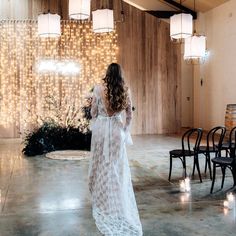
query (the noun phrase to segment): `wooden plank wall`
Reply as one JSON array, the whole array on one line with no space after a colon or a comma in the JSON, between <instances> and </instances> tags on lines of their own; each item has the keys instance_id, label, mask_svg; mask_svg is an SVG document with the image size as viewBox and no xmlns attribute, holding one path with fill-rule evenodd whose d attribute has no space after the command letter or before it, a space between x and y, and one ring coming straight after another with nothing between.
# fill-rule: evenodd
<instances>
[{"instance_id":1,"label":"wooden plank wall","mask_svg":"<svg viewBox=\"0 0 236 236\"><path fill-rule=\"evenodd\" d=\"M102 7L107 6L114 9L117 28L119 52L118 57L118 61L122 66L124 70L126 79L131 88L133 103L135 107L132 134L140 134L173 133L180 129L181 88L180 77L180 60L180 45L172 43L169 36L169 24L137 9L119 0L92 0L92 10ZM37 19L37 15L48 10L49 7L52 12L58 12L64 19L68 19L68 0L40 0L21 0L21 4L17 4L19 0L0 0L0 19ZM124 14L124 21L122 22L121 10L123 5Z\"/></svg>"},{"instance_id":2,"label":"wooden plank wall","mask_svg":"<svg viewBox=\"0 0 236 236\"><path fill-rule=\"evenodd\" d=\"M118 60L124 69L126 78L130 85L132 93L133 101L135 107L133 127L132 133L142 134L171 133L178 131L180 128L181 95L180 72L180 66L181 56L179 44L175 44L170 41L169 30L169 24L139 10L125 3L124 2L125 21L122 23L117 23L117 27L119 51Z\"/></svg>"}]
</instances>

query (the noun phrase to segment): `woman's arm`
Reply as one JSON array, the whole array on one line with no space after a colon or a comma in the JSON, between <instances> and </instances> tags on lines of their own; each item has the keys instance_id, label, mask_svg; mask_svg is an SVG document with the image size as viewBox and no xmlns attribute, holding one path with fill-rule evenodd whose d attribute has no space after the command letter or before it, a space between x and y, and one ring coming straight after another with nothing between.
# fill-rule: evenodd
<instances>
[{"instance_id":1,"label":"woman's arm","mask_svg":"<svg viewBox=\"0 0 236 236\"><path fill-rule=\"evenodd\" d=\"M132 103L130 91L128 91L127 104L127 106L125 110L126 114L126 120L125 125L124 127L125 131L130 129L132 117Z\"/></svg>"}]
</instances>

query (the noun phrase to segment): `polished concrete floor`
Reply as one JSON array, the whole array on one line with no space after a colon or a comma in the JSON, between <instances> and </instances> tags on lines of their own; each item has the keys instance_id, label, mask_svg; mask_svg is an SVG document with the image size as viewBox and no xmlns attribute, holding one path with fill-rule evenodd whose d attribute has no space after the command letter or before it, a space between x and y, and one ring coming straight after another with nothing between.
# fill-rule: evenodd
<instances>
[{"instance_id":1,"label":"polished concrete floor","mask_svg":"<svg viewBox=\"0 0 236 236\"><path fill-rule=\"evenodd\" d=\"M90 197L87 185L87 172L89 160L73 161L51 160L43 156L27 157L21 154L22 145L19 141L5 140L0 140L0 187L1 191L0 200L0 236L32 236L36 235L43 236L97 236L101 235L96 228L91 213L91 206ZM180 138L172 136L147 135L145 136L134 136L134 145L127 148L136 198L143 227L144 236L190 236L194 235L217 236L235 235L236 229L236 209L227 211L223 206L227 192L236 190L230 189L233 183L231 173L227 172L224 188L220 191L220 184L221 176L219 171L218 173L213 195L209 193L211 182L208 175L203 175L203 183L199 182L197 175L191 182L191 194L179 192L179 180L183 178L180 160L174 160L172 182L168 182L169 158L169 150L180 146ZM187 168L189 174L192 170L192 160L189 158ZM201 168L203 173L204 158L201 158Z\"/></svg>"}]
</instances>

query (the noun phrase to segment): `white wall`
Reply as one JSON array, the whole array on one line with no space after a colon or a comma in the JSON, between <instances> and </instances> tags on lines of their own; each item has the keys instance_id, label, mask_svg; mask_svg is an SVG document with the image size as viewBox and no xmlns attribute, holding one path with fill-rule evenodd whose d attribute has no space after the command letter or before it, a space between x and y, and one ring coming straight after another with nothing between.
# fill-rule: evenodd
<instances>
[{"instance_id":1,"label":"white wall","mask_svg":"<svg viewBox=\"0 0 236 236\"><path fill-rule=\"evenodd\" d=\"M217 125L224 125L226 105L232 103L236 103L236 0L232 0L222 5L203 14L199 17L197 29L199 32L205 31L205 35L207 36L207 48L209 51L209 55L205 63L199 66L194 66L194 127L201 127L207 130ZM203 86L199 85L202 78L203 80Z\"/></svg>"}]
</instances>

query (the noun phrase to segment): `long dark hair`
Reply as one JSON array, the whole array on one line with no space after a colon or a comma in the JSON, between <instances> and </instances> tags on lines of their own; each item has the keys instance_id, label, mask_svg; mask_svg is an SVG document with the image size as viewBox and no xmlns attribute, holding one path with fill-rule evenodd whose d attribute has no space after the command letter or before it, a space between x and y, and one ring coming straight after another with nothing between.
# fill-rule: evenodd
<instances>
[{"instance_id":1,"label":"long dark hair","mask_svg":"<svg viewBox=\"0 0 236 236\"><path fill-rule=\"evenodd\" d=\"M105 78L102 80L104 80L105 88L105 95L109 103L109 109L115 112L119 112L127 107L127 96L128 96L127 92L127 88L125 85L124 78L123 80L121 67L118 63L113 63L108 66Z\"/></svg>"}]
</instances>

